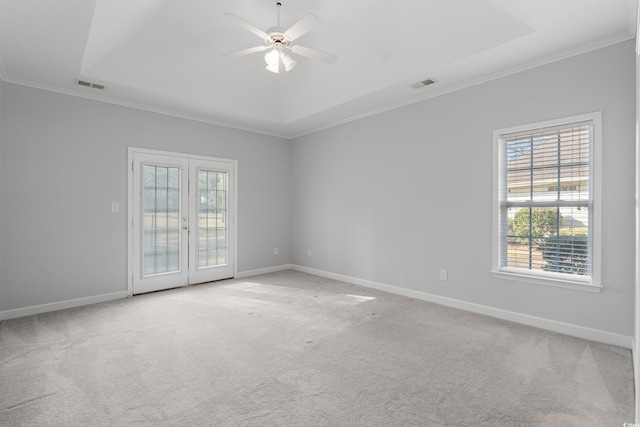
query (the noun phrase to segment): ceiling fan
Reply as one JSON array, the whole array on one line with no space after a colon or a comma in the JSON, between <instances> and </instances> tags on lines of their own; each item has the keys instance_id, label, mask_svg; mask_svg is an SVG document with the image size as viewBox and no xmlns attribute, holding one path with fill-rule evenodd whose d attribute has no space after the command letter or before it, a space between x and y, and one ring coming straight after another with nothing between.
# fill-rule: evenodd
<instances>
[{"instance_id":1,"label":"ceiling fan","mask_svg":"<svg viewBox=\"0 0 640 427\"><path fill-rule=\"evenodd\" d=\"M223 56L236 57L264 51L270 49L265 55L266 69L275 73L279 73L282 65L287 72L294 68L297 63L286 51L290 51L298 55L322 61L331 64L336 63L337 55L298 45L293 43L296 39L306 33L315 25L319 24L320 20L316 15L308 13L286 31L282 31L280 25L280 9L281 3L277 1L277 26L264 31L237 15L232 13L226 13L225 17L229 20L255 34L264 41L264 45L257 46L228 53Z\"/></svg>"}]
</instances>

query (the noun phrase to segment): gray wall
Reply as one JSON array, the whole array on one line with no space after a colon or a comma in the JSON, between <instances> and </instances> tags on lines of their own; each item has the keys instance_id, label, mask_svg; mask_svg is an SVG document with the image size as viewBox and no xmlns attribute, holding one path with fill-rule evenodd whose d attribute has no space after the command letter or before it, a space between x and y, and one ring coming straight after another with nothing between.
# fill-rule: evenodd
<instances>
[{"instance_id":1,"label":"gray wall","mask_svg":"<svg viewBox=\"0 0 640 427\"><path fill-rule=\"evenodd\" d=\"M632 42L627 42L306 136L290 141L5 83L1 83L0 142L0 214L1 292L0 311L126 290L126 207L127 147L132 146L236 159L239 163L238 271L244 271L292 263L302 266L628 336L634 334L635 208L635 66ZM597 294L500 280L491 277L492 130L598 110L603 110L603 291ZM449 269L449 281L438 281L438 270ZM121 213L110 213L111 202L120 202ZM281 255L273 257L273 247L278 247Z\"/></svg>"},{"instance_id":2,"label":"gray wall","mask_svg":"<svg viewBox=\"0 0 640 427\"><path fill-rule=\"evenodd\" d=\"M2 175L2 148L2 105L3 104L2 99L3 85L0 80L0 191L2 187L2 183L1 179ZM3 304L2 303L2 269L1 242L0 245L0 311L2 311ZM2 201L1 190L0 192L0 240L2 235L2 219L1 215L2 209Z\"/></svg>"},{"instance_id":3,"label":"gray wall","mask_svg":"<svg viewBox=\"0 0 640 427\"><path fill-rule=\"evenodd\" d=\"M131 146L234 159L238 159L238 272L290 263L290 189L291 142L283 139L206 124L10 84L2 83L2 101L0 167L2 225L0 250L3 255L1 267L2 298L0 311L127 290L127 229L126 225L127 179L127 147ZM120 202L120 213L111 213L111 202ZM273 247L279 247L279 256L273 256Z\"/></svg>"},{"instance_id":4,"label":"gray wall","mask_svg":"<svg viewBox=\"0 0 640 427\"><path fill-rule=\"evenodd\" d=\"M635 332L634 339L633 356L635 379L635 399L636 423L640 422L640 354L639 350L640 340L640 50L636 50L635 62L636 90L636 105L635 109L636 115L636 267L635 308ZM636 39L640 38L640 15L638 13L636 25Z\"/></svg>"},{"instance_id":5,"label":"gray wall","mask_svg":"<svg viewBox=\"0 0 640 427\"><path fill-rule=\"evenodd\" d=\"M632 337L634 321L635 221L635 82L634 42L626 42L333 128L293 140L293 263L301 266L591 328ZM603 134L602 177L603 292L592 293L496 279L491 276L492 218L492 132L496 129L596 111L603 111ZM449 281L439 281L439 269L449 269Z\"/></svg>"}]
</instances>

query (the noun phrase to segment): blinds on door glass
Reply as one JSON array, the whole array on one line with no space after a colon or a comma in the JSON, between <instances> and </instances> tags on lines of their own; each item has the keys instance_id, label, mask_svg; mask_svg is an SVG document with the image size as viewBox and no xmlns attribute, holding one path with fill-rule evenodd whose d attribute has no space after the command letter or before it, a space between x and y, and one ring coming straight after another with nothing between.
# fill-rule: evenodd
<instances>
[{"instance_id":1,"label":"blinds on door glass","mask_svg":"<svg viewBox=\"0 0 640 427\"><path fill-rule=\"evenodd\" d=\"M592 271L592 210L593 205L592 180L593 121L577 123L525 132L500 136L500 268L590 276Z\"/></svg>"}]
</instances>

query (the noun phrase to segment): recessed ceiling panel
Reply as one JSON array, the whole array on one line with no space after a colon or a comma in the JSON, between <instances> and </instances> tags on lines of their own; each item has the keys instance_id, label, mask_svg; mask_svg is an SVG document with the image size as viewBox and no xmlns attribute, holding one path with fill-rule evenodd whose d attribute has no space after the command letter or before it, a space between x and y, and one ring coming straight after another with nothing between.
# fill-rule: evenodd
<instances>
[{"instance_id":1,"label":"recessed ceiling panel","mask_svg":"<svg viewBox=\"0 0 640 427\"><path fill-rule=\"evenodd\" d=\"M329 65L298 57L299 66L288 73L274 76L266 71L261 52L248 57L232 58L222 56L226 52L263 44L259 38L223 19L223 11L213 3L200 0L158 1L98 0L84 57L82 74L88 77L137 88L171 99L188 100L213 113L221 109L285 124L352 100L409 78L419 70L429 71L463 57L473 55L531 32L529 27L484 0L424 0L419 2L366 0L307 2L311 10L303 10L298 3L294 14L286 0L281 8L281 25L285 30L307 11L315 12L324 22L299 39L301 45L336 53L339 57L337 64ZM262 1L259 8L242 7L243 17L265 30L277 24L275 3L270 11Z\"/></svg>"},{"instance_id":2,"label":"recessed ceiling panel","mask_svg":"<svg viewBox=\"0 0 640 427\"><path fill-rule=\"evenodd\" d=\"M285 122L292 122L326 109L345 103L379 90L408 80L417 75L427 76L445 65L466 57L472 56L530 33L532 29L519 20L483 0L426 0L418 2L387 2L379 0L357 0L358 6L353 7L353 2L337 2L335 7L339 10L328 23L327 37L322 40L314 40L314 44L324 42L339 55L339 61L333 66L308 64L304 73L291 73L289 84L284 92Z\"/></svg>"},{"instance_id":3,"label":"recessed ceiling panel","mask_svg":"<svg viewBox=\"0 0 640 427\"><path fill-rule=\"evenodd\" d=\"M317 15L322 22L296 40L296 44L336 54L339 60L332 65L297 56L298 65L288 73L274 74L265 69L264 52L238 57L227 57L223 54L264 43L256 35L224 18L224 13L234 13L265 31L277 25L276 0L0 0L0 76L3 80L242 128L286 136L295 135L435 94L526 67L630 39L635 36L635 0L281 0L280 17L282 30L288 28L308 12ZM408 85L432 77L438 83L417 91ZM76 84L78 79L106 86L102 92Z\"/></svg>"}]
</instances>

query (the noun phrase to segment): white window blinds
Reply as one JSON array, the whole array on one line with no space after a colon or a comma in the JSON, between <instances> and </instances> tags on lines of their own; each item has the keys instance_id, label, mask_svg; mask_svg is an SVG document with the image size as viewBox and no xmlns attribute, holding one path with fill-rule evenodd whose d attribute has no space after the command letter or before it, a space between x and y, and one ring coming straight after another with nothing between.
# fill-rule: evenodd
<instances>
[{"instance_id":1,"label":"white window blinds","mask_svg":"<svg viewBox=\"0 0 640 427\"><path fill-rule=\"evenodd\" d=\"M593 243L593 178L594 126L592 119L564 125L500 135L499 140L500 169L499 174L499 270L521 273L564 275L587 278L592 275Z\"/></svg>"}]
</instances>

